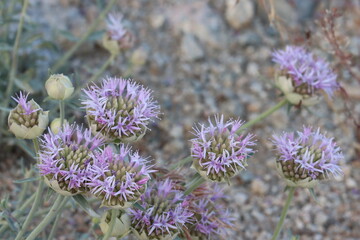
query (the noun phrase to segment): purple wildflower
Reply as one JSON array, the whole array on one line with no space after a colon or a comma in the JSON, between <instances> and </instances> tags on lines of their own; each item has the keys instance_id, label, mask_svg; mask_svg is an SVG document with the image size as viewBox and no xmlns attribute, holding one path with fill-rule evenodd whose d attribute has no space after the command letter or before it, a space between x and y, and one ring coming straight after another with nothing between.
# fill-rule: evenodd
<instances>
[{"instance_id":1,"label":"purple wildflower","mask_svg":"<svg viewBox=\"0 0 360 240\"><path fill-rule=\"evenodd\" d=\"M108 33L111 39L117 41L121 40L125 35L127 32L127 31L122 23L123 17L121 14L108 14L107 23L106 25Z\"/></svg>"},{"instance_id":2,"label":"purple wildflower","mask_svg":"<svg viewBox=\"0 0 360 240\"><path fill-rule=\"evenodd\" d=\"M253 134L239 134L240 129L243 124L243 122L239 120L229 120L225 123L221 114L221 117L215 116L215 123L213 123L209 117L209 126L201 125L198 127L194 128L195 134L194 132L195 138L191 140L192 144L192 149L193 165L202 176L213 181L222 181L227 180L232 177L247 166L246 159L255 152L251 147L255 145Z\"/></svg>"},{"instance_id":3,"label":"purple wildflower","mask_svg":"<svg viewBox=\"0 0 360 240\"><path fill-rule=\"evenodd\" d=\"M285 178L290 185L300 185L307 187L307 183L315 183L315 180L320 180L328 178L332 175L337 176L342 174L342 171L339 165L339 161L343 159L343 156L340 149L335 143L333 138L327 138L325 135L321 134L319 128L315 131L310 127L304 127L302 132L298 131L295 137L295 133L284 133L280 136L274 135L272 140L274 144L278 156L277 159L277 163L279 171Z\"/></svg>"},{"instance_id":4,"label":"purple wildflower","mask_svg":"<svg viewBox=\"0 0 360 240\"><path fill-rule=\"evenodd\" d=\"M93 194L102 199L102 204L114 208L126 208L131 204L139 199L140 195L144 193L146 189L147 183L150 178L150 173L154 172L149 164L149 161L139 156L138 152L132 152L130 147L120 144L119 149L119 153L116 153L112 147L108 146L102 151L95 154L94 163L90 169L92 173L89 177L89 181L87 184Z\"/></svg>"},{"instance_id":5,"label":"purple wildflower","mask_svg":"<svg viewBox=\"0 0 360 240\"><path fill-rule=\"evenodd\" d=\"M48 124L48 112L42 110L38 104L33 100L28 101L27 99L29 94L25 94L21 91L17 97L11 97L19 104L15 108L11 110L8 119L8 123L10 131L15 134L16 137L20 138L29 139L33 139L41 135L46 128Z\"/></svg>"},{"instance_id":6,"label":"purple wildflower","mask_svg":"<svg viewBox=\"0 0 360 240\"><path fill-rule=\"evenodd\" d=\"M45 177L46 182L55 190L65 195L70 195L79 193L85 190L85 183L87 180L90 173L89 168L94 160L94 154L99 146L103 145L104 141L101 137L92 137L90 128L83 130L80 126L64 124L63 128L56 134L50 131L42 137L41 141L38 166L41 174Z\"/></svg>"},{"instance_id":7,"label":"purple wildflower","mask_svg":"<svg viewBox=\"0 0 360 240\"><path fill-rule=\"evenodd\" d=\"M130 208L131 225L137 232L140 236L149 239L159 239L171 235L177 234L187 223L191 222L192 213L186 209L187 201L183 202L184 197L182 191L176 190L175 185L169 178L163 181L156 181L146 190L145 194L140 197L140 201L138 202L142 209L139 209L134 207Z\"/></svg>"},{"instance_id":8,"label":"purple wildflower","mask_svg":"<svg viewBox=\"0 0 360 240\"><path fill-rule=\"evenodd\" d=\"M148 123L158 116L159 112L159 107L152 98L151 91L129 79L115 78L106 78L100 86L92 86L88 89L83 91L86 95L86 97L82 102L87 111L87 120L94 134L99 133L111 141L119 140L125 142L135 141L141 138L146 133Z\"/></svg>"},{"instance_id":9,"label":"purple wildflower","mask_svg":"<svg viewBox=\"0 0 360 240\"><path fill-rule=\"evenodd\" d=\"M193 214L194 223L188 224L185 225L184 234L189 239L197 238L200 239L221 239L222 236L226 235L228 229L233 226L234 218L230 216L229 210L220 202L226 198L222 191L218 185L215 185L210 188L206 186L207 187L201 187L195 190L191 195L186 198L189 203L188 208Z\"/></svg>"},{"instance_id":10,"label":"purple wildflower","mask_svg":"<svg viewBox=\"0 0 360 240\"><path fill-rule=\"evenodd\" d=\"M336 80L337 76L330 67L328 63L324 59L317 57L315 58L312 53L306 51L303 47L297 46L288 46L283 50L274 51L272 55L274 62L279 64L281 70L285 71L287 75L291 77L293 84L296 93L302 94L312 95L315 91L319 90L323 90L330 96L332 96L335 90L339 89L339 85Z\"/></svg>"}]
</instances>

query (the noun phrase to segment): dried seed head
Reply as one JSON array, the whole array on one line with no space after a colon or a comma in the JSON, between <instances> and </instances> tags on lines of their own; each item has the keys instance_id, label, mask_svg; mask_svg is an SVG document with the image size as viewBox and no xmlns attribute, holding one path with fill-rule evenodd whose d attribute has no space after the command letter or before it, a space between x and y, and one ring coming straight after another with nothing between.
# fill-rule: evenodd
<instances>
[{"instance_id":1,"label":"dried seed head","mask_svg":"<svg viewBox=\"0 0 360 240\"><path fill-rule=\"evenodd\" d=\"M64 100L70 97L74 91L74 88L69 78L66 76L62 74L54 74L49 77L45 84L45 87L49 96L54 99L59 100Z\"/></svg>"},{"instance_id":2,"label":"dried seed head","mask_svg":"<svg viewBox=\"0 0 360 240\"><path fill-rule=\"evenodd\" d=\"M40 136L46 128L48 124L48 111L43 111L37 103L33 100L27 101L28 94L25 96L21 91L17 98L13 98L18 104L12 111L11 109L8 119L8 123L9 129L17 138L30 139L34 139Z\"/></svg>"},{"instance_id":3,"label":"dried seed head","mask_svg":"<svg viewBox=\"0 0 360 240\"><path fill-rule=\"evenodd\" d=\"M191 140L192 146L193 167L205 178L217 182L227 181L242 170L247 166L246 159L255 152L251 147L255 145L255 142L253 141L254 135L250 134L241 134L237 133L243 123L239 120L230 120L224 123L223 116L219 117L215 116L215 124L209 118L209 126L201 125L197 128L194 128L195 134L194 132L195 138Z\"/></svg>"},{"instance_id":4,"label":"dried seed head","mask_svg":"<svg viewBox=\"0 0 360 240\"><path fill-rule=\"evenodd\" d=\"M292 133L285 133L279 136L274 135L272 140L275 146L277 153L277 169L280 174L286 181L287 185L295 187L313 187L319 180L328 179L332 175L341 175L342 171L338 163L343 157L340 149L333 140L333 138L326 138L325 135L321 134L319 128L317 131L313 131L311 127L304 127L302 132L298 131L296 136Z\"/></svg>"}]
</instances>

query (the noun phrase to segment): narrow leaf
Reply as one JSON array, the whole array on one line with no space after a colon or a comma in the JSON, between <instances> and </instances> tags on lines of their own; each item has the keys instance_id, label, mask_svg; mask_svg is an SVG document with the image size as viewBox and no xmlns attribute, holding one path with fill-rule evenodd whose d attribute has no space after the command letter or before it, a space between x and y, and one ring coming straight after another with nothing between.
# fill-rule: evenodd
<instances>
[{"instance_id":1,"label":"narrow leaf","mask_svg":"<svg viewBox=\"0 0 360 240\"><path fill-rule=\"evenodd\" d=\"M73 196L73 198L80 206L83 210L87 212L90 216L98 218L100 218L100 215L93 210L90 205L86 198L85 198L81 195L78 194L78 195Z\"/></svg>"},{"instance_id":2,"label":"narrow leaf","mask_svg":"<svg viewBox=\"0 0 360 240\"><path fill-rule=\"evenodd\" d=\"M142 211L146 211L145 210L140 204L136 202L136 203L133 204L133 208L134 207Z\"/></svg>"},{"instance_id":3,"label":"narrow leaf","mask_svg":"<svg viewBox=\"0 0 360 240\"><path fill-rule=\"evenodd\" d=\"M28 182L36 181L40 179L40 177L29 177L31 178L27 178L18 180L14 180L13 183L20 184Z\"/></svg>"},{"instance_id":4,"label":"narrow leaf","mask_svg":"<svg viewBox=\"0 0 360 240\"><path fill-rule=\"evenodd\" d=\"M309 190L310 194L314 201L318 204L320 204L317 197L316 196L314 189L315 188L309 188Z\"/></svg>"}]
</instances>

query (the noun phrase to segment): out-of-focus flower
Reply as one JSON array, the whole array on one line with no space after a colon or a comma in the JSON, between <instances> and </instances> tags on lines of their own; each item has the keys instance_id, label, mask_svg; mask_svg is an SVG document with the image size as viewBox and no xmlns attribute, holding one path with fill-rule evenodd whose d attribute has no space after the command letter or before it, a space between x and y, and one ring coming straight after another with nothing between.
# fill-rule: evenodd
<instances>
[{"instance_id":1,"label":"out-of-focus flower","mask_svg":"<svg viewBox=\"0 0 360 240\"><path fill-rule=\"evenodd\" d=\"M56 191L61 194L66 196L78 194L86 190L85 182L88 180L88 175L91 173L89 169L94 160L94 153L99 146L103 145L104 141L101 137L92 137L90 128L83 130L82 128L73 124L74 125L65 124L61 130L56 134L50 131L49 133L44 135L40 142L39 167L41 175L43 175L46 183Z\"/></svg>"},{"instance_id":2,"label":"out-of-focus flower","mask_svg":"<svg viewBox=\"0 0 360 240\"><path fill-rule=\"evenodd\" d=\"M43 111L37 103L33 100L27 101L28 93L26 96L24 93L20 92L16 98L12 98L19 104L15 108L11 110L8 119L8 123L9 129L17 138L30 139L34 139L41 135L46 128L49 122L48 115L48 111Z\"/></svg>"},{"instance_id":3,"label":"out-of-focus flower","mask_svg":"<svg viewBox=\"0 0 360 240\"><path fill-rule=\"evenodd\" d=\"M106 78L100 86L92 86L88 89L84 90L86 97L82 102L87 112L87 120L94 134L100 133L103 136L109 141L113 141L117 140L121 142L130 142L139 140L146 133L148 123L158 116L159 112L159 107L156 102L152 100L151 91L129 79L115 78Z\"/></svg>"},{"instance_id":4,"label":"out-of-focus flower","mask_svg":"<svg viewBox=\"0 0 360 240\"><path fill-rule=\"evenodd\" d=\"M95 154L94 162L91 168L92 173L89 177L89 180L87 184L93 194L101 199L102 199L102 205L117 209L122 209L127 208L140 198L140 197L145 191L147 187L147 183L150 178L150 173L155 171L152 170L148 160L143 158L136 152L132 152L129 146L121 144L119 147L119 153L116 153L112 147L108 146L102 151Z\"/></svg>"},{"instance_id":5,"label":"out-of-focus flower","mask_svg":"<svg viewBox=\"0 0 360 240\"><path fill-rule=\"evenodd\" d=\"M321 134L319 128L315 131L310 127L304 127L302 131L298 131L295 137L295 133L284 133L281 135L274 135L272 140L277 154L277 160L276 160L278 172L285 180L287 185L293 187L312 187L320 180L327 179L332 175L337 176L342 174L342 171L339 165L339 161L343 159L341 151L332 138L327 138L325 135Z\"/></svg>"},{"instance_id":6,"label":"out-of-focus flower","mask_svg":"<svg viewBox=\"0 0 360 240\"><path fill-rule=\"evenodd\" d=\"M214 185L210 187L208 186L201 186L197 189L195 189L193 193L186 198L186 201L190 204L186 207L193 213L194 222L186 224L183 230L183 238L186 239L200 240L207 239L225 239L227 232L233 225L234 219L232 216L231 218L230 211L220 202L225 199L225 195L223 195L222 190L218 185Z\"/></svg>"},{"instance_id":7,"label":"out-of-focus flower","mask_svg":"<svg viewBox=\"0 0 360 240\"><path fill-rule=\"evenodd\" d=\"M54 99L59 100L64 100L70 97L74 91L74 87L73 87L72 83L68 77L62 74L54 74L49 77L45 84L45 87L49 96Z\"/></svg>"},{"instance_id":8,"label":"out-of-focus flower","mask_svg":"<svg viewBox=\"0 0 360 240\"><path fill-rule=\"evenodd\" d=\"M58 134L59 130L60 132L61 126L61 118L56 118L50 123L50 127L51 131L55 134ZM67 124L68 123L66 119L64 119L63 124Z\"/></svg>"},{"instance_id":9,"label":"out-of-focus flower","mask_svg":"<svg viewBox=\"0 0 360 240\"><path fill-rule=\"evenodd\" d=\"M133 207L129 209L131 220L131 225L134 230L134 234L140 239L172 239L176 237L179 232L184 226L187 223L191 222L192 213L186 208L188 202L183 201L184 197L182 192L175 189L175 186L171 180L167 179L163 181L155 181L146 191L141 197L138 203L142 209Z\"/></svg>"},{"instance_id":10,"label":"out-of-focus flower","mask_svg":"<svg viewBox=\"0 0 360 240\"><path fill-rule=\"evenodd\" d=\"M276 79L276 83L280 90L282 91L289 102L295 105L300 105L310 106L316 104L319 100L319 96L318 92L321 90L331 97L332 97L335 90L339 89L339 84L336 80L337 76L332 70L327 62L323 59L319 57L315 58L312 53L306 51L303 47L297 46L287 46L284 50L274 51L272 55L274 62L279 64L281 71L280 76Z\"/></svg>"},{"instance_id":11,"label":"out-of-focus flower","mask_svg":"<svg viewBox=\"0 0 360 240\"><path fill-rule=\"evenodd\" d=\"M124 17L120 14L109 14L107 20L106 26L107 30L107 34L104 36L103 40L103 44L106 49L111 53L115 55L116 55L123 49L128 49L132 47L134 43L134 39L132 34L125 28L122 22L123 18Z\"/></svg>"},{"instance_id":12,"label":"out-of-focus flower","mask_svg":"<svg viewBox=\"0 0 360 240\"><path fill-rule=\"evenodd\" d=\"M199 173L204 178L219 182L223 181L227 181L246 167L247 166L246 159L255 152L252 148L255 144L253 134L238 134L237 132L243 124L243 122L239 120L231 120L224 122L222 114L221 117L216 116L214 117L215 123L209 118L209 127L202 124L198 127L194 128L195 134L194 132L195 138L191 140L192 144L191 150L193 159L193 166Z\"/></svg>"},{"instance_id":13,"label":"out-of-focus flower","mask_svg":"<svg viewBox=\"0 0 360 240\"><path fill-rule=\"evenodd\" d=\"M131 221L129 216L126 212L118 211L118 214L115 220L115 224L111 234L112 237L116 237L120 238L125 235L130 231L130 223ZM102 216L101 220L99 225L104 235L105 234L106 234L109 228L109 224L111 219L112 213L113 215L112 211L106 211Z\"/></svg>"}]
</instances>

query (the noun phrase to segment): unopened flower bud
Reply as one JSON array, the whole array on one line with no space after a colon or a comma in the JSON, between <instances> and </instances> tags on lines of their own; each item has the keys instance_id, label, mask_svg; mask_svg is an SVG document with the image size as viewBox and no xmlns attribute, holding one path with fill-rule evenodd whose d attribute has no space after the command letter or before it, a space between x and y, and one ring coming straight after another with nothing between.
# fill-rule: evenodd
<instances>
[{"instance_id":1,"label":"unopened flower bud","mask_svg":"<svg viewBox=\"0 0 360 240\"><path fill-rule=\"evenodd\" d=\"M192 151L193 163L192 167L195 168L202 177L209 180L219 182L229 181L229 179L247 167L247 158L255 152L251 147L255 145L255 142L253 141L254 135L238 133L243 123L239 120L231 120L224 122L223 116L219 117L215 116L215 124L209 119L209 126L200 125L200 128L194 128L194 132L195 138L191 140L192 144Z\"/></svg>"},{"instance_id":2,"label":"unopened flower bud","mask_svg":"<svg viewBox=\"0 0 360 240\"><path fill-rule=\"evenodd\" d=\"M59 100L64 100L70 97L74 91L74 88L72 83L68 77L62 74L54 74L49 77L45 84L45 87L49 96L54 99Z\"/></svg>"},{"instance_id":3,"label":"unopened flower bud","mask_svg":"<svg viewBox=\"0 0 360 240\"><path fill-rule=\"evenodd\" d=\"M51 131L55 134L59 134L58 133L61 128L61 118L56 118L50 123L50 127ZM64 119L63 124L63 125L68 123L66 119Z\"/></svg>"},{"instance_id":4,"label":"unopened flower bud","mask_svg":"<svg viewBox=\"0 0 360 240\"><path fill-rule=\"evenodd\" d=\"M273 141L277 154L276 166L280 175L285 181L288 186L293 187L300 187L311 188L315 186L319 180L328 179L332 175L337 176L342 175L342 171L338 163L343 157L340 149L333 140L320 133L319 128L317 131L313 131L311 127L304 127L303 131L298 131L296 137L294 133L285 133L279 136L275 135L273 137Z\"/></svg>"},{"instance_id":5,"label":"unopened flower bud","mask_svg":"<svg viewBox=\"0 0 360 240\"><path fill-rule=\"evenodd\" d=\"M120 238L125 236L126 235L130 232L130 218L128 214L124 212L120 211L118 211L118 215L115 220L115 224L111 234L110 236L112 237L116 237ZM102 216L99 225L104 235L106 234L109 228L109 224L113 213L112 211L106 211Z\"/></svg>"},{"instance_id":6,"label":"unopened flower bud","mask_svg":"<svg viewBox=\"0 0 360 240\"><path fill-rule=\"evenodd\" d=\"M17 138L28 139L34 139L42 134L46 128L48 124L49 119L48 118L48 111L43 111L37 103L33 100L27 101L28 95L24 95L21 91L17 98L13 98L18 104L12 111L11 109L8 119L8 123L9 129Z\"/></svg>"}]
</instances>

